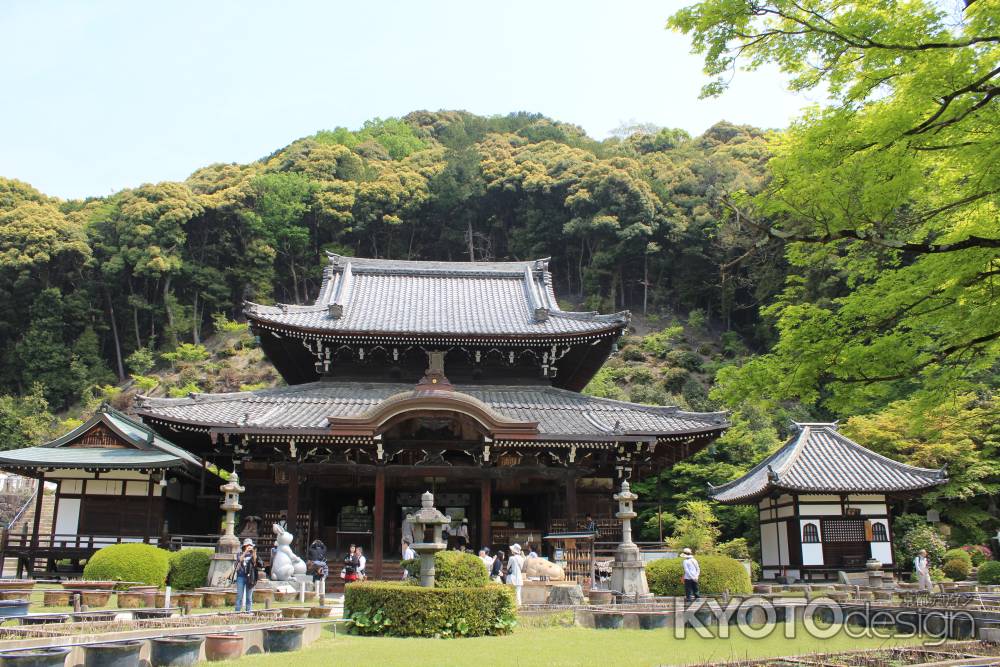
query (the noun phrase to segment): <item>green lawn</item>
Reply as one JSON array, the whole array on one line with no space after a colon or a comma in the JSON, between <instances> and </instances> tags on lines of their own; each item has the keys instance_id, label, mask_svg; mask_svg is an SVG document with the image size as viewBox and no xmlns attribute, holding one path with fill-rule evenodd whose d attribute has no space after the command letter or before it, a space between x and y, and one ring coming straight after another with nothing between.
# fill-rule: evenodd
<instances>
[{"instance_id":1,"label":"green lawn","mask_svg":"<svg viewBox=\"0 0 1000 667\"><path fill-rule=\"evenodd\" d=\"M246 656L240 662L220 663L247 667L286 666L290 664L300 667L340 665L420 667L424 665L482 667L486 665L559 667L583 665L625 665L632 667L718 662L749 657L761 657L879 647L894 644L875 639L855 639L841 633L828 640L813 639L801 632L796 639L784 639L781 626L767 639L751 640L736 633L728 639L702 639L691 634L685 639L674 639L672 630L594 630L575 627L551 627L547 628L520 628L511 636L446 640L360 637L325 632L322 638L303 651L292 654ZM916 639L899 639L895 644L916 643Z\"/></svg>"}]
</instances>

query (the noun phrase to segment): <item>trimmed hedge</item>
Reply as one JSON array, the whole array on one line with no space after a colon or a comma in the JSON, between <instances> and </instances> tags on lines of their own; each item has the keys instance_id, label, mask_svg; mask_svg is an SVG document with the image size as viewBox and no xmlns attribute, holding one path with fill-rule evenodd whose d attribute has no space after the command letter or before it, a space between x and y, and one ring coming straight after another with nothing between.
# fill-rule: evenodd
<instances>
[{"instance_id":1,"label":"trimmed hedge","mask_svg":"<svg viewBox=\"0 0 1000 667\"><path fill-rule=\"evenodd\" d=\"M967 579L971 571L971 559L965 560L958 558L953 558L946 561L942 567L943 573L949 578L956 581L961 581Z\"/></svg>"},{"instance_id":2,"label":"trimmed hedge","mask_svg":"<svg viewBox=\"0 0 1000 667\"><path fill-rule=\"evenodd\" d=\"M515 624L515 603L513 591L510 587L494 584L478 587L444 588L425 588L402 582L364 582L346 586L344 601L345 616L352 620L351 631L357 634L408 637L458 637L508 634Z\"/></svg>"},{"instance_id":3,"label":"trimmed hedge","mask_svg":"<svg viewBox=\"0 0 1000 667\"><path fill-rule=\"evenodd\" d=\"M715 555L707 555L697 557L701 570L699 581L699 589L702 594L721 594L727 591L734 595L750 594L752 590L750 577L742 563L730 557ZM681 578L683 574L683 558L668 558L653 561L646 566L646 575L651 592L659 596L679 596L685 594Z\"/></svg>"},{"instance_id":4,"label":"trimmed hedge","mask_svg":"<svg viewBox=\"0 0 1000 667\"><path fill-rule=\"evenodd\" d=\"M978 567L977 576L979 583L983 584L992 585L1000 584L1000 561L987 561Z\"/></svg>"},{"instance_id":5,"label":"trimmed hedge","mask_svg":"<svg viewBox=\"0 0 1000 667\"><path fill-rule=\"evenodd\" d=\"M972 565L972 557L970 553L960 548L954 548L946 551L943 556L943 560L946 564L949 561L956 559L964 561L968 564L971 569Z\"/></svg>"},{"instance_id":6,"label":"trimmed hedge","mask_svg":"<svg viewBox=\"0 0 1000 667\"><path fill-rule=\"evenodd\" d=\"M435 588L454 588L484 586L489 583L489 575L483 562L474 554L468 552L450 551L440 551L435 554ZM402 565L411 579L419 579L420 558L408 560L402 561Z\"/></svg>"},{"instance_id":7,"label":"trimmed hedge","mask_svg":"<svg viewBox=\"0 0 1000 667\"><path fill-rule=\"evenodd\" d=\"M168 552L152 545L136 543L110 545L102 548L95 552L88 561L84 569L83 576L84 580L117 581L137 582L149 585L164 586L169 570L169 557Z\"/></svg>"},{"instance_id":8,"label":"trimmed hedge","mask_svg":"<svg viewBox=\"0 0 1000 667\"><path fill-rule=\"evenodd\" d=\"M206 586L213 550L209 549L197 548L199 549L183 549L169 555L169 571L167 581L176 590L191 591L196 588Z\"/></svg>"}]
</instances>

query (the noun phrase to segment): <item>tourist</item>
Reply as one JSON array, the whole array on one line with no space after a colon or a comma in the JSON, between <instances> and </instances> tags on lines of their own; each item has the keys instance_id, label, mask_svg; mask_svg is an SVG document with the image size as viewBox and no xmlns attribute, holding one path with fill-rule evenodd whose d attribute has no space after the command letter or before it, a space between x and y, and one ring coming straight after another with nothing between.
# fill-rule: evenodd
<instances>
[{"instance_id":1,"label":"tourist","mask_svg":"<svg viewBox=\"0 0 1000 667\"><path fill-rule=\"evenodd\" d=\"M358 568L360 564L357 555L357 548L353 543L344 559L344 566L341 573L341 578L347 583L351 583L357 581L358 577Z\"/></svg>"},{"instance_id":2,"label":"tourist","mask_svg":"<svg viewBox=\"0 0 1000 667\"><path fill-rule=\"evenodd\" d=\"M449 523L442 524L442 539L446 547L450 547L450 537L451 527Z\"/></svg>"},{"instance_id":3,"label":"tourist","mask_svg":"<svg viewBox=\"0 0 1000 667\"><path fill-rule=\"evenodd\" d=\"M362 546L358 546L356 550L356 554L358 562L358 579L363 582L366 578L366 564L367 560L364 554Z\"/></svg>"},{"instance_id":4,"label":"tourist","mask_svg":"<svg viewBox=\"0 0 1000 667\"><path fill-rule=\"evenodd\" d=\"M456 538L460 552L465 550L469 540L468 519L464 517L456 533Z\"/></svg>"},{"instance_id":5,"label":"tourist","mask_svg":"<svg viewBox=\"0 0 1000 667\"><path fill-rule=\"evenodd\" d=\"M685 593L685 602L692 602L700 597L699 586L700 570L700 566L697 560L694 556L690 548L685 547L682 552L683 566L683 577Z\"/></svg>"},{"instance_id":6,"label":"tourist","mask_svg":"<svg viewBox=\"0 0 1000 667\"><path fill-rule=\"evenodd\" d=\"M505 552L499 549L493 561L490 571L490 579L497 583L504 583L504 568Z\"/></svg>"},{"instance_id":7,"label":"tourist","mask_svg":"<svg viewBox=\"0 0 1000 667\"><path fill-rule=\"evenodd\" d=\"M252 609L252 597L253 589L257 582L259 563L254 543L249 537L243 541L241 550L237 555L235 560L233 576L236 586L235 612L245 611L249 613Z\"/></svg>"},{"instance_id":8,"label":"tourist","mask_svg":"<svg viewBox=\"0 0 1000 667\"><path fill-rule=\"evenodd\" d=\"M324 543L321 540L317 539L310 544L307 554L307 572L311 572L314 582L320 582L328 576L327 551Z\"/></svg>"},{"instance_id":9,"label":"tourist","mask_svg":"<svg viewBox=\"0 0 1000 667\"><path fill-rule=\"evenodd\" d=\"M914 559L913 563L920 590L925 590L929 592L932 590L932 581L930 573L928 554L927 549L921 549L918 554Z\"/></svg>"},{"instance_id":10,"label":"tourist","mask_svg":"<svg viewBox=\"0 0 1000 667\"><path fill-rule=\"evenodd\" d=\"M525 546L527 551L527 558L537 558L538 556L530 542L527 542Z\"/></svg>"},{"instance_id":11,"label":"tourist","mask_svg":"<svg viewBox=\"0 0 1000 667\"><path fill-rule=\"evenodd\" d=\"M587 513L585 517L585 532L592 533L596 535L597 531L596 523L590 513Z\"/></svg>"},{"instance_id":12,"label":"tourist","mask_svg":"<svg viewBox=\"0 0 1000 667\"><path fill-rule=\"evenodd\" d=\"M407 547L415 542L414 540L413 525L409 518L403 518L401 533L402 531L401 542L402 544L401 551L405 551Z\"/></svg>"},{"instance_id":13,"label":"tourist","mask_svg":"<svg viewBox=\"0 0 1000 667\"><path fill-rule=\"evenodd\" d=\"M403 539L402 561L406 561L415 560L417 556L415 552L412 548L409 540ZM408 577L408 572L404 567L402 574L402 579L405 581Z\"/></svg>"},{"instance_id":14,"label":"tourist","mask_svg":"<svg viewBox=\"0 0 1000 667\"><path fill-rule=\"evenodd\" d=\"M522 573L524 566L524 559L521 546L516 543L510 546L511 555L509 556L507 567L508 571L506 583L514 588L515 592L516 604L520 607L522 598L521 594L524 578Z\"/></svg>"},{"instance_id":15,"label":"tourist","mask_svg":"<svg viewBox=\"0 0 1000 667\"><path fill-rule=\"evenodd\" d=\"M282 531L287 531L287 511L281 511L279 515L279 519L276 523L281 527Z\"/></svg>"},{"instance_id":16,"label":"tourist","mask_svg":"<svg viewBox=\"0 0 1000 667\"><path fill-rule=\"evenodd\" d=\"M479 552L479 559L483 562L486 569L487 573L490 573L493 565L494 559L490 557L489 552L489 548L484 546Z\"/></svg>"}]
</instances>

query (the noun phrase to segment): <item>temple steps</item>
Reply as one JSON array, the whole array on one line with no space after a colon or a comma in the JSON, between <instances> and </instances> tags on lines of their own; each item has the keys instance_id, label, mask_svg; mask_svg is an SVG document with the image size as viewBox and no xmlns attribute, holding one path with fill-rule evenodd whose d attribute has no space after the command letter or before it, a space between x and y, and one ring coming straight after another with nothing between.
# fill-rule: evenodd
<instances>
[{"instance_id":1,"label":"temple steps","mask_svg":"<svg viewBox=\"0 0 1000 667\"><path fill-rule=\"evenodd\" d=\"M9 527L8 532L13 535L26 534L31 535L34 531L36 503L35 495L33 493L27 500L24 510ZM42 535L47 535L53 533L56 502L55 492L43 494L38 533ZM12 577L16 575L17 563L15 558L4 558L1 567L0 576L7 577ZM33 564L35 568L42 571L46 570L46 563L42 558Z\"/></svg>"}]
</instances>

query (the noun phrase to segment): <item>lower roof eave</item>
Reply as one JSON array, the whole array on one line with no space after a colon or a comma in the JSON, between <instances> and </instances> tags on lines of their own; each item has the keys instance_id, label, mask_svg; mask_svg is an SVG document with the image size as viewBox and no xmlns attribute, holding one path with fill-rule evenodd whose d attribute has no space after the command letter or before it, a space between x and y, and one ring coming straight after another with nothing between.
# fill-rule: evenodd
<instances>
[{"instance_id":1,"label":"lower roof eave","mask_svg":"<svg viewBox=\"0 0 1000 667\"><path fill-rule=\"evenodd\" d=\"M905 498L924 492L946 483L947 479L933 481L925 485L906 489L868 488L864 489L822 488L808 488L777 485L771 485L766 488L754 493L727 499L721 499L709 493L710 498L721 504L727 505L758 504L763 498L776 494L786 494L798 496L817 495L853 495L878 494L896 498Z\"/></svg>"}]
</instances>

